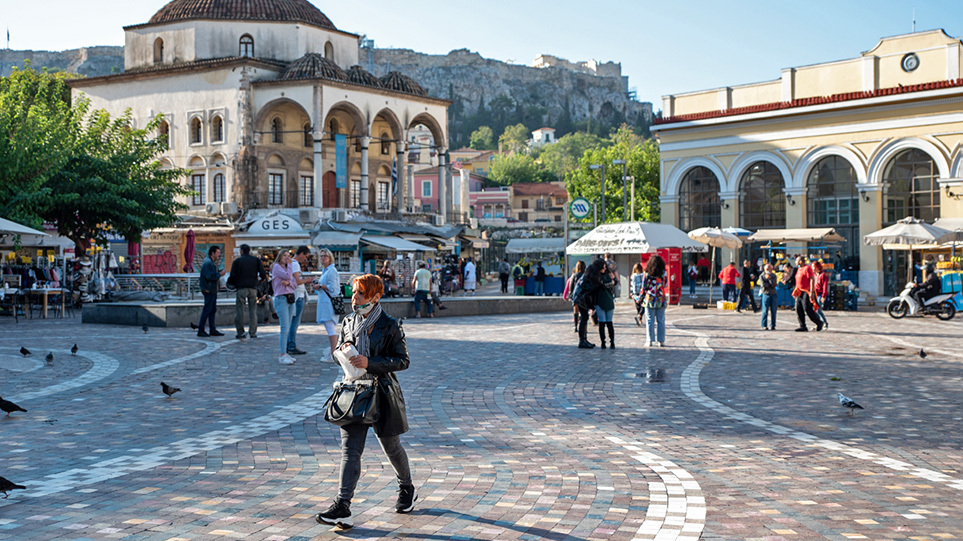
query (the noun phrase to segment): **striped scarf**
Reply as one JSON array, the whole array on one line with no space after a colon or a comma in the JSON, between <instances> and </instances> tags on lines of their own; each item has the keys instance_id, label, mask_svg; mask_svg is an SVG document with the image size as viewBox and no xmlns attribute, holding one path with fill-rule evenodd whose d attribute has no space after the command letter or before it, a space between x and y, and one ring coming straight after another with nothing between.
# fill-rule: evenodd
<instances>
[{"instance_id":1,"label":"striped scarf","mask_svg":"<svg viewBox=\"0 0 963 541\"><path fill-rule=\"evenodd\" d=\"M365 318L359 315L355 317L352 323L351 334L356 348L360 354L366 357L370 357L369 333L377 321L384 312L379 302Z\"/></svg>"}]
</instances>

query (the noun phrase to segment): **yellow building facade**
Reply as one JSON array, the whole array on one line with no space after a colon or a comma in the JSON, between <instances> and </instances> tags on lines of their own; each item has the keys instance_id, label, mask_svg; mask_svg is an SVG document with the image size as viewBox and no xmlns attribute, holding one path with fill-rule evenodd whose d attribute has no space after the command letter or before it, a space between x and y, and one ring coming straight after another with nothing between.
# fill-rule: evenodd
<instances>
[{"instance_id":1,"label":"yellow building facade","mask_svg":"<svg viewBox=\"0 0 963 541\"><path fill-rule=\"evenodd\" d=\"M779 80L663 96L663 116L652 129L660 143L662 220L686 231L705 226L740 227L751 230L832 226L848 240L829 249L843 269L858 270L859 287L871 296L891 294L906 281L907 254L862 244L862 237L909 215L930 223L939 218L963 218L963 90L961 41L937 30L881 39L876 46L853 59L782 70ZM806 253L806 248L789 246L791 252Z\"/></svg>"}]
</instances>

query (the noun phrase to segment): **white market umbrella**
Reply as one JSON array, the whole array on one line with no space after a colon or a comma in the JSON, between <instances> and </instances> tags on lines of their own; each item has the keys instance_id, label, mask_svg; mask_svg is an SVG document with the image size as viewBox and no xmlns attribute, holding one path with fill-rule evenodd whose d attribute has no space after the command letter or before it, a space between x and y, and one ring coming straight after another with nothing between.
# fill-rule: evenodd
<instances>
[{"instance_id":1,"label":"white market umbrella","mask_svg":"<svg viewBox=\"0 0 963 541\"><path fill-rule=\"evenodd\" d=\"M931 247L953 241L957 233L921 221L912 217L905 217L894 224L881 230L866 235L862 238L865 244L875 246L882 246L886 249L910 250L909 266L910 276L912 276L912 251Z\"/></svg>"},{"instance_id":2,"label":"white market umbrella","mask_svg":"<svg viewBox=\"0 0 963 541\"><path fill-rule=\"evenodd\" d=\"M625 222L600 225L584 236L566 247L566 253L570 255L593 255L606 253L619 254L631 254L652 253L663 248L679 248L686 253L706 251L706 246L689 238L686 233L674 226L666 224L643 222Z\"/></svg>"},{"instance_id":3,"label":"white market umbrella","mask_svg":"<svg viewBox=\"0 0 963 541\"><path fill-rule=\"evenodd\" d=\"M722 229L722 231L732 234L739 237L747 237L752 235L754 232L743 228L735 227L727 227Z\"/></svg>"},{"instance_id":4,"label":"white market umbrella","mask_svg":"<svg viewBox=\"0 0 963 541\"><path fill-rule=\"evenodd\" d=\"M736 250L742 246L743 242L736 234L722 230L716 227L704 227L689 232L687 237L713 248L712 253L712 261L710 273L709 302L711 305L715 266L716 248L722 247Z\"/></svg>"},{"instance_id":5,"label":"white market umbrella","mask_svg":"<svg viewBox=\"0 0 963 541\"><path fill-rule=\"evenodd\" d=\"M49 236L47 233L24 226L20 224L6 219L0 218L0 235L15 234L26 235Z\"/></svg>"}]
</instances>

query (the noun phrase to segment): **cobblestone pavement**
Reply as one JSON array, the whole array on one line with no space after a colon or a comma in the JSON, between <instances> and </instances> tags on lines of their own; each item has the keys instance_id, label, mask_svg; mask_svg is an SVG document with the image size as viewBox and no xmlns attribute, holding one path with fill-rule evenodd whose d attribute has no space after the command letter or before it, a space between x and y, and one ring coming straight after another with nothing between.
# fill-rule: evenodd
<instances>
[{"instance_id":1,"label":"cobblestone pavement","mask_svg":"<svg viewBox=\"0 0 963 541\"><path fill-rule=\"evenodd\" d=\"M794 334L793 316L781 311L778 332L761 331L755 315L670 308L667 347L648 349L626 306L616 310L617 350L576 350L570 315L563 313L405 321L413 365L400 376L408 404L411 430L404 438L420 500L410 516L393 513L396 485L374 437L370 437L353 509L359 523L350 531L336 531L313 520L335 494L340 451L338 431L318 417L338 368L316 362L326 340L315 325L303 326L298 346L312 352L290 367L276 363L277 327L260 328L258 340L198 339L190 330L80 325L79 320L0 322L0 395L30 411L0 418L0 475L29 487L0 502L0 540L97 539L167 540L440 539L953 539L963 536L962 321L893 320L881 313L829 313L831 330ZM638 375L649 368L664 368L666 383L648 383ZM852 414L837 403L837 391L866 406ZM168 400L160 391L161 379L184 390ZM17 352L22 345L34 353L25 359ZM916 355L922 344L930 355L925 360ZM49 366L42 359L50 350L55 358Z\"/></svg>"}]
</instances>

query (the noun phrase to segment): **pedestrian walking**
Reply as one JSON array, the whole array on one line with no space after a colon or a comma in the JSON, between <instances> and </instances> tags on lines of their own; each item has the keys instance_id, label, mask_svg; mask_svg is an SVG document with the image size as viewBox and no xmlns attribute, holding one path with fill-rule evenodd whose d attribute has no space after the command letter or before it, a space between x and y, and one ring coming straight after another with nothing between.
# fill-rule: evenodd
<instances>
[{"instance_id":1,"label":"pedestrian walking","mask_svg":"<svg viewBox=\"0 0 963 541\"><path fill-rule=\"evenodd\" d=\"M218 263L221 251L220 246L211 246L208 251L208 255L204 260L200 270L199 285L204 301L197 332L197 337L224 336L217 330L215 321L217 308L216 303L220 277L225 274L225 270L218 270ZM210 331L205 331L206 326Z\"/></svg>"},{"instance_id":2,"label":"pedestrian walking","mask_svg":"<svg viewBox=\"0 0 963 541\"><path fill-rule=\"evenodd\" d=\"M612 286L610 286L610 291L614 298L619 298L621 295L621 288L620 277L618 271L618 266L611 253L606 252L604 255L604 259L606 263L609 278L612 280Z\"/></svg>"},{"instance_id":3,"label":"pedestrian walking","mask_svg":"<svg viewBox=\"0 0 963 541\"><path fill-rule=\"evenodd\" d=\"M606 349L605 338L607 328L609 336L609 347L615 350L613 317L614 313L614 281L611 276L611 272L605 260L596 260L587 271L586 279L596 284L596 295L595 310L598 320L599 335L601 343L601 349Z\"/></svg>"},{"instance_id":4,"label":"pedestrian walking","mask_svg":"<svg viewBox=\"0 0 963 541\"><path fill-rule=\"evenodd\" d=\"M258 302L258 284L267 280L267 274L260 259L251 255L251 247L247 244L240 244L240 251L241 255L232 262L228 283L236 288L235 320L236 338L241 340L247 336L256 339L258 324L257 306ZM244 328L244 312L248 312L248 322L249 330L246 334Z\"/></svg>"},{"instance_id":5,"label":"pedestrian walking","mask_svg":"<svg viewBox=\"0 0 963 541\"><path fill-rule=\"evenodd\" d=\"M761 324L763 329L776 330L777 298L776 288L777 284L777 277L773 271L774 269L773 264L765 263L764 270L759 280L760 286L760 301L762 314L761 319Z\"/></svg>"},{"instance_id":6,"label":"pedestrian walking","mask_svg":"<svg viewBox=\"0 0 963 541\"><path fill-rule=\"evenodd\" d=\"M665 319L666 303L665 287L666 283L665 276L665 261L658 255L654 255L648 261L645 268L645 276L642 289L644 297L643 304L645 308L646 320L646 330L647 336L646 347L650 347L657 342L660 347L665 347Z\"/></svg>"},{"instance_id":7,"label":"pedestrian walking","mask_svg":"<svg viewBox=\"0 0 963 541\"><path fill-rule=\"evenodd\" d=\"M378 275L382 280L384 284L385 296L392 297L397 294L396 277L396 273L391 267L390 260L385 260L382 267L378 272Z\"/></svg>"},{"instance_id":8,"label":"pedestrian walking","mask_svg":"<svg viewBox=\"0 0 963 541\"><path fill-rule=\"evenodd\" d=\"M376 276L368 274L353 279L352 313L345 318L339 337L338 347L345 351L352 346L359 352L348 360L354 367L367 371L360 379L372 382L378 394L378 419L373 425L349 424L340 427L342 447L338 493L332 505L325 511L318 514L316 520L321 523L350 527L353 523L350 505L361 474L362 459L369 427L373 426L377 438L394 472L399 488L394 510L398 513L410 513L417 499L417 493L412 481L409 459L399 437L409 430L402 390L395 372L407 369L410 363L404 333L399 322L384 312L379 302L383 294L383 281Z\"/></svg>"},{"instance_id":9,"label":"pedestrian walking","mask_svg":"<svg viewBox=\"0 0 963 541\"><path fill-rule=\"evenodd\" d=\"M816 332L821 331L823 327L822 322L816 314L814 306L814 276L812 267L806 264L806 259L800 256L797 260L797 270L795 274L796 282L793 294L799 327L794 331L799 332L807 332L808 330L805 319L808 316L811 321L816 325Z\"/></svg>"},{"instance_id":10,"label":"pedestrian walking","mask_svg":"<svg viewBox=\"0 0 963 541\"><path fill-rule=\"evenodd\" d=\"M702 255L699 260L697 264L699 271L699 280L703 286L708 286L710 277L710 262L708 258L704 255Z\"/></svg>"},{"instance_id":11,"label":"pedestrian walking","mask_svg":"<svg viewBox=\"0 0 963 541\"><path fill-rule=\"evenodd\" d=\"M464 267L464 285L465 295L471 294L470 295L474 296L476 287L476 267L471 257L468 257L465 262Z\"/></svg>"},{"instance_id":12,"label":"pedestrian walking","mask_svg":"<svg viewBox=\"0 0 963 541\"><path fill-rule=\"evenodd\" d=\"M730 260L729 264L719 273L718 277L723 286L723 299L727 302L736 302L737 280L741 275L735 266L735 262Z\"/></svg>"},{"instance_id":13,"label":"pedestrian walking","mask_svg":"<svg viewBox=\"0 0 963 541\"><path fill-rule=\"evenodd\" d=\"M432 279L431 273L426 267L425 262L419 262L418 269L414 274L411 285L414 292L414 302L416 318L421 318L420 305L423 301L426 306L426 310L429 318L433 318L433 308L432 304L429 300L429 292L431 291Z\"/></svg>"},{"instance_id":14,"label":"pedestrian walking","mask_svg":"<svg viewBox=\"0 0 963 541\"><path fill-rule=\"evenodd\" d=\"M514 292L516 296L523 296L525 290L526 272L521 262L517 262L512 269L511 274L513 278L515 291Z\"/></svg>"},{"instance_id":15,"label":"pedestrian walking","mask_svg":"<svg viewBox=\"0 0 963 541\"><path fill-rule=\"evenodd\" d=\"M279 364L287 365L295 363L294 357L287 353L287 346L290 326L293 319L296 307L295 288L296 290L295 279L293 272L292 259L290 252L282 249L278 254L271 270L272 286L274 293L274 306L279 319L280 326L279 341L279 352L278 360Z\"/></svg>"},{"instance_id":16,"label":"pedestrian walking","mask_svg":"<svg viewBox=\"0 0 963 541\"><path fill-rule=\"evenodd\" d=\"M688 280L689 286L689 292L690 298L695 298L696 284L698 279L699 273L698 267L694 260L688 268L687 273Z\"/></svg>"},{"instance_id":17,"label":"pedestrian walking","mask_svg":"<svg viewBox=\"0 0 963 541\"><path fill-rule=\"evenodd\" d=\"M824 312L824 307L828 296L829 274L828 270L824 270L822 263L819 260L812 263L814 275L814 308L818 318L821 320L824 330L829 328L828 321Z\"/></svg>"},{"instance_id":18,"label":"pedestrian walking","mask_svg":"<svg viewBox=\"0 0 963 541\"><path fill-rule=\"evenodd\" d=\"M634 319L637 326L641 326L642 317L644 317L644 309L642 292L645 274L641 263L636 263L633 267L633 271L629 281L630 287L630 296L635 304L636 312Z\"/></svg>"},{"instance_id":19,"label":"pedestrian walking","mask_svg":"<svg viewBox=\"0 0 963 541\"><path fill-rule=\"evenodd\" d=\"M507 258L503 258L498 267L499 278L501 283L501 293L507 294L508 290L508 281L511 271L511 267L508 262Z\"/></svg>"},{"instance_id":20,"label":"pedestrian walking","mask_svg":"<svg viewBox=\"0 0 963 541\"><path fill-rule=\"evenodd\" d=\"M546 272L541 261L537 263L536 271L534 278L536 288L535 293L536 296L544 296L544 284L546 276Z\"/></svg>"},{"instance_id":21,"label":"pedestrian walking","mask_svg":"<svg viewBox=\"0 0 963 541\"><path fill-rule=\"evenodd\" d=\"M305 355L307 352L298 348L296 342L296 336L301 320L304 307L307 301L307 292L306 285L313 282L314 278L302 277L302 269L306 267L309 260L310 250L307 246L299 246L296 251L291 263L292 267L292 273L295 279L295 311L293 316L288 334L287 347L287 353L291 355Z\"/></svg>"},{"instance_id":22,"label":"pedestrian walking","mask_svg":"<svg viewBox=\"0 0 963 541\"><path fill-rule=\"evenodd\" d=\"M318 252L319 264L322 270L321 276L317 278L316 284L318 291L318 298L316 310L316 322L325 327L330 346L330 352L332 356L337 346L338 336L336 328L339 317L334 311L332 303L332 298L342 297L342 293L339 273L335 265L332 252L326 248L321 248Z\"/></svg>"},{"instance_id":23,"label":"pedestrian walking","mask_svg":"<svg viewBox=\"0 0 963 541\"><path fill-rule=\"evenodd\" d=\"M588 345L587 336L587 328L588 310L573 302L573 295L579 280L584 274L586 267L584 261L577 261L572 274L566 283L563 293L563 298L573 303L573 316L574 330L577 334L579 338L579 348L586 348L594 347L594 345Z\"/></svg>"},{"instance_id":24,"label":"pedestrian walking","mask_svg":"<svg viewBox=\"0 0 963 541\"><path fill-rule=\"evenodd\" d=\"M752 310L754 313L759 311L755 302L752 289L755 276L750 260L746 259L743 264L743 270L741 278L741 285L737 303L736 311L740 313L745 300L748 299L751 304Z\"/></svg>"}]
</instances>

